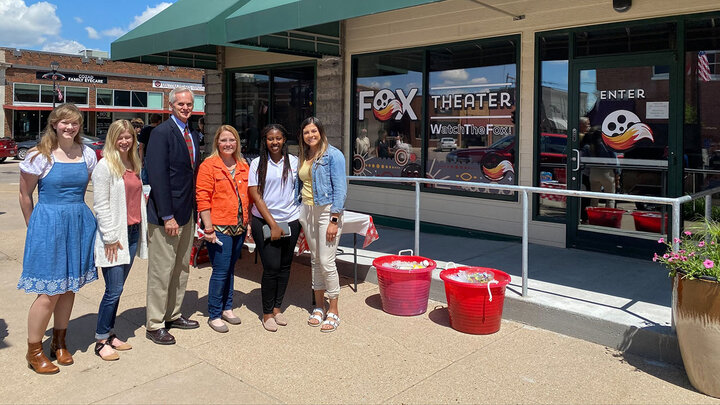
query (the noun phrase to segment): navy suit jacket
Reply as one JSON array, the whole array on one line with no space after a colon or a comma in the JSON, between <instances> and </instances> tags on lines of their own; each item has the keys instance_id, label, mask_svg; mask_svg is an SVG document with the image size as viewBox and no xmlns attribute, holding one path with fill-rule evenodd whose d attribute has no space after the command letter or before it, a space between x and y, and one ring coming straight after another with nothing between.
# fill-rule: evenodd
<instances>
[{"instance_id":1,"label":"navy suit jacket","mask_svg":"<svg viewBox=\"0 0 720 405\"><path fill-rule=\"evenodd\" d=\"M199 163L199 139L196 132L191 132L191 136L194 146L194 165L191 165L190 155L182 133L171 117L152 130L148 146L149 153L146 157L146 168L151 189L147 205L147 219L149 223L164 226L163 218L172 215L180 226L187 224L193 217L193 213L195 209L195 177Z\"/></svg>"}]
</instances>

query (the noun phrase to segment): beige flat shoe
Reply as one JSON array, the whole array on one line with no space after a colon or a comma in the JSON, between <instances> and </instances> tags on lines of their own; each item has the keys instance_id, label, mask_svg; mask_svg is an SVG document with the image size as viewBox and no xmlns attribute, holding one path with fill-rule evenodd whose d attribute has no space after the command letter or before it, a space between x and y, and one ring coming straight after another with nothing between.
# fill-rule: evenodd
<instances>
[{"instance_id":1,"label":"beige flat shoe","mask_svg":"<svg viewBox=\"0 0 720 405\"><path fill-rule=\"evenodd\" d=\"M273 317L271 317L264 321L262 323L264 328L268 331L272 332L276 332L278 329L278 325Z\"/></svg>"},{"instance_id":2,"label":"beige flat shoe","mask_svg":"<svg viewBox=\"0 0 720 405\"><path fill-rule=\"evenodd\" d=\"M225 323L221 323L223 324L219 326L214 325L211 321L213 320L208 319L208 325L215 331L219 333L226 333L230 330L229 329Z\"/></svg>"},{"instance_id":3,"label":"beige flat shoe","mask_svg":"<svg viewBox=\"0 0 720 405\"><path fill-rule=\"evenodd\" d=\"M284 315L283 313L278 313L274 315L275 322L280 326L286 326L287 324L287 319Z\"/></svg>"}]
</instances>

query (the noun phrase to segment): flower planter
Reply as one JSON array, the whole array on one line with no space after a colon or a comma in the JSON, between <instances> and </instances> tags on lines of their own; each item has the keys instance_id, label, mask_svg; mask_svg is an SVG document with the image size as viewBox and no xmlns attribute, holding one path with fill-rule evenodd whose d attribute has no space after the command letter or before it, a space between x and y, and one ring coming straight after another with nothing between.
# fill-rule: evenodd
<instances>
[{"instance_id":1,"label":"flower planter","mask_svg":"<svg viewBox=\"0 0 720 405\"><path fill-rule=\"evenodd\" d=\"M720 398L720 282L697 279L683 279L680 272L673 279L673 291L672 308L682 359L691 384L699 391L707 395Z\"/></svg>"}]
</instances>

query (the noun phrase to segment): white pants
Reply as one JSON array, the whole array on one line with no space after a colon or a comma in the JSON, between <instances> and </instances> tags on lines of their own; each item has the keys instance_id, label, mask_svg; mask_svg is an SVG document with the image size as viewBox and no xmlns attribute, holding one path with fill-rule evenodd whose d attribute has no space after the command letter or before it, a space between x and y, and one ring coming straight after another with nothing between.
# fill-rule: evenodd
<instances>
[{"instance_id":1,"label":"white pants","mask_svg":"<svg viewBox=\"0 0 720 405\"><path fill-rule=\"evenodd\" d=\"M313 206L302 204L300 212L300 216L299 220L305 235L311 255L312 279L312 286L313 290L325 290L327 298L334 299L338 297L340 291L339 278L336 265L336 251L338 243L342 230L342 218L338 223L338 231L335 240L331 243L327 242L326 235L328 226L330 222L330 204L322 206Z\"/></svg>"}]
</instances>

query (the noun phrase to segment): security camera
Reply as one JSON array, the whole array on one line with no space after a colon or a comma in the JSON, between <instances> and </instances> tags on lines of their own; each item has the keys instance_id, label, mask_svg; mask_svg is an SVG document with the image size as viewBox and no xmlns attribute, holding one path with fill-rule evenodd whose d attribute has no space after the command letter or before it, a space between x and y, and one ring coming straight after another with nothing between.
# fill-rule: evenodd
<instances>
[{"instance_id":1,"label":"security camera","mask_svg":"<svg viewBox=\"0 0 720 405\"><path fill-rule=\"evenodd\" d=\"M632 4L632 0L613 0L613 7L615 11L620 12L624 12L630 9L630 8Z\"/></svg>"}]
</instances>

